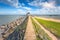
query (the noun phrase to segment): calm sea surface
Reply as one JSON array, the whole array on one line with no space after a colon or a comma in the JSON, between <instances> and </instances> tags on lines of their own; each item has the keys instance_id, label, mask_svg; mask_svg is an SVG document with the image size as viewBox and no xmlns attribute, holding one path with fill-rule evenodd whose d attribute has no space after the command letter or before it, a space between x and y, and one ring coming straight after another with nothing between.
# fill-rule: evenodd
<instances>
[{"instance_id":1,"label":"calm sea surface","mask_svg":"<svg viewBox=\"0 0 60 40\"><path fill-rule=\"evenodd\" d=\"M15 20L23 16L17 15L0 15L0 25L5 24L6 24Z\"/></svg>"}]
</instances>

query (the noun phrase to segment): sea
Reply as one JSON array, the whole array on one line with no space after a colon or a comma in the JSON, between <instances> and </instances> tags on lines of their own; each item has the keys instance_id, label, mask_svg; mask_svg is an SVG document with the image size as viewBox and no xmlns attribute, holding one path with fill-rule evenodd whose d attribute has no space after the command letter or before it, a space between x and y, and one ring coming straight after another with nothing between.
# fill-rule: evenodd
<instances>
[{"instance_id":1,"label":"sea","mask_svg":"<svg viewBox=\"0 0 60 40\"><path fill-rule=\"evenodd\" d=\"M17 19L21 18L19 17L23 17L25 16L17 15L0 15L0 26L4 24L7 24L16 20Z\"/></svg>"}]
</instances>

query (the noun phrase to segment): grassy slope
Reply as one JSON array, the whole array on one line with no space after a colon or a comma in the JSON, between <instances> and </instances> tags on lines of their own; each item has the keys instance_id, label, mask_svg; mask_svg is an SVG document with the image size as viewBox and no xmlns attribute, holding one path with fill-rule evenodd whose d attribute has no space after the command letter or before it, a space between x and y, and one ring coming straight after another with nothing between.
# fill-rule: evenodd
<instances>
[{"instance_id":1,"label":"grassy slope","mask_svg":"<svg viewBox=\"0 0 60 40\"><path fill-rule=\"evenodd\" d=\"M60 23L51 21L49 21L41 19L35 18L38 22L42 24L43 26L49 30L58 37L60 38Z\"/></svg>"},{"instance_id":2,"label":"grassy slope","mask_svg":"<svg viewBox=\"0 0 60 40\"><path fill-rule=\"evenodd\" d=\"M44 40L42 39L47 38L47 40L51 40L51 39L40 27L40 26L35 23L33 19L32 20L32 24L33 22L35 32L36 34L37 40ZM40 35L44 38L40 38L39 36Z\"/></svg>"}]
</instances>

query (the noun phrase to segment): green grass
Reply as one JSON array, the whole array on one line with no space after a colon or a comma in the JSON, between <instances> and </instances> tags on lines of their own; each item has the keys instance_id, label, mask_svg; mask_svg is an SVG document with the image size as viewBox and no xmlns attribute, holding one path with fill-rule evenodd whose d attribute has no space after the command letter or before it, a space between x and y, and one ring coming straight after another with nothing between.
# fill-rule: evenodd
<instances>
[{"instance_id":1,"label":"green grass","mask_svg":"<svg viewBox=\"0 0 60 40\"><path fill-rule=\"evenodd\" d=\"M44 19L34 18L40 23L47 29L59 38L60 38L60 23L51 21L43 20Z\"/></svg>"},{"instance_id":2,"label":"green grass","mask_svg":"<svg viewBox=\"0 0 60 40\"><path fill-rule=\"evenodd\" d=\"M37 25L33 19L32 18L32 22L34 27L33 27L35 31L36 35L36 39L39 40L51 40L51 38L42 30L38 24ZM40 34L42 37L42 38L39 36Z\"/></svg>"}]
</instances>

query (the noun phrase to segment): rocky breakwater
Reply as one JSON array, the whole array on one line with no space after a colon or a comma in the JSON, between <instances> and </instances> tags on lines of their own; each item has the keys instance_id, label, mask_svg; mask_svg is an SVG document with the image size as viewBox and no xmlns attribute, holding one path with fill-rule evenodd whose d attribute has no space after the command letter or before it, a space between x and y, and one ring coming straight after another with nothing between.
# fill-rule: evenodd
<instances>
[{"instance_id":1,"label":"rocky breakwater","mask_svg":"<svg viewBox=\"0 0 60 40\"><path fill-rule=\"evenodd\" d=\"M20 18L12 22L5 25L2 25L0 28L4 30L2 34L1 32L3 39L4 39L10 35L15 29L15 28L23 22L25 18L23 17Z\"/></svg>"}]
</instances>

